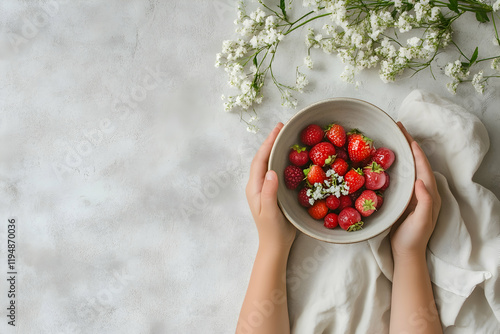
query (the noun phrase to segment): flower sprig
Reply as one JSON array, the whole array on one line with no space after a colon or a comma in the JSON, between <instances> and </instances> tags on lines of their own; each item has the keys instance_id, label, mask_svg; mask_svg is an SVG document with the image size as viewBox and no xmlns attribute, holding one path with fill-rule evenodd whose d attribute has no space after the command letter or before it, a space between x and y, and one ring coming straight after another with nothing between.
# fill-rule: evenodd
<instances>
[{"instance_id":1,"label":"flower sprig","mask_svg":"<svg viewBox=\"0 0 500 334\"><path fill-rule=\"evenodd\" d=\"M237 39L223 42L222 52L217 55L216 67L223 66L229 77L229 85L236 88L238 93L224 98L225 111L237 109L255 114L255 106L263 101L263 88L269 77L281 94L283 107L295 107L298 103L293 93L302 92L309 81L297 66L295 84L286 84L279 81L273 69L273 65L280 43L290 34L313 21L325 21L320 31L308 27L305 40L307 51L303 66L313 70L312 49L319 49L328 54L336 55L345 66L340 79L358 86L357 74L364 69L378 68L380 79L384 82L393 82L407 70L417 73L428 68L434 77L431 66L437 55L446 48L455 47L462 58L445 65L444 74L452 79L446 86L454 94L460 83L470 82L477 91L482 93L488 80L499 77L500 55L479 59L480 50L476 48L471 56L466 56L453 39L453 23L467 12L473 12L480 23L491 22L494 32L494 40L498 46L500 41L497 25L500 0L489 4L474 0L303 0L303 6L308 10L295 19L290 15L293 1L279 0L272 6L258 0L258 8L247 15L244 1L239 2L236 23ZM471 69L490 59L493 74L488 74L482 69L470 79ZM250 131L255 131L255 115L247 121Z\"/></svg>"}]
</instances>

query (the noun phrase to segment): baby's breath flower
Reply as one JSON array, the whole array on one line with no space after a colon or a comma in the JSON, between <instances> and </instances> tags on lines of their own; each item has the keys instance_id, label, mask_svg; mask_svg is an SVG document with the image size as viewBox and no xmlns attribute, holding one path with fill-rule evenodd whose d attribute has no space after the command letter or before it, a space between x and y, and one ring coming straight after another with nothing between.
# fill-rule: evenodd
<instances>
[{"instance_id":1,"label":"baby's breath flower","mask_svg":"<svg viewBox=\"0 0 500 334\"><path fill-rule=\"evenodd\" d=\"M459 61L461 60L457 60L453 63L448 63L445 68L445 75L460 82L461 81L466 80L470 73L467 69L463 67L461 62Z\"/></svg>"},{"instance_id":2,"label":"baby's breath flower","mask_svg":"<svg viewBox=\"0 0 500 334\"><path fill-rule=\"evenodd\" d=\"M295 89L300 92L303 92L303 88L308 85L308 81L306 77L303 73L299 72L297 68L297 71Z\"/></svg>"},{"instance_id":3,"label":"baby's breath flower","mask_svg":"<svg viewBox=\"0 0 500 334\"><path fill-rule=\"evenodd\" d=\"M491 63L491 68L498 71L500 70L500 57L496 57L498 58L494 58Z\"/></svg>"},{"instance_id":4,"label":"baby's breath flower","mask_svg":"<svg viewBox=\"0 0 500 334\"><path fill-rule=\"evenodd\" d=\"M453 81L448 83L447 82L446 86L449 92L453 94L456 94L456 92L459 82L457 81Z\"/></svg>"},{"instance_id":5,"label":"baby's breath flower","mask_svg":"<svg viewBox=\"0 0 500 334\"><path fill-rule=\"evenodd\" d=\"M314 63L310 56L308 54L308 56L304 58L304 64L305 64L307 68L312 69L313 69Z\"/></svg>"},{"instance_id":6,"label":"baby's breath flower","mask_svg":"<svg viewBox=\"0 0 500 334\"><path fill-rule=\"evenodd\" d=\"M406 11L400 15L397 24L398 29L399 28L400 33L408 32L413 29L412 23L415 21L413 15L409 15Z\"/></svg>"},{"instance_id":7,"label":"baby's breath flower","mask_svg":"<svg viewBox=\"0 0 500 334\"><path fill-rule=\"evenodd\" d=\"M500 8L500 0L497 0L493 5L492 7L493 11L498 11Z\"/></svg>"},{"instance_id":8,"label":"baby's breath flower","mask_svg":"<svg viewBox=\"0 0 500 334\"><path fill-rule=\"evenodd\" d=\"M475 11L479 6L478 1L496 12L500 11L500 0L482 1L464 0L459 14L449 10L443 17L440 7L446 6L429 0L403 0L364 2L360 0L302 0L303 5L310 9L296 21L290 21L286 13L266 7L262 0L256 1L261 5L248 15L245 10L245 1L240 0L235 21L237 37L223 42L221 52L216 54L215 66L224 68L227 74L229 85L239 91L237 94L223 98L225 111L231 111L235 109L249 113L253 106L262 102L263 98L262 89L269 76L282 95L282 105L286 107L297 107L297 101L291 94L296 91L302 93L308 82L308 78L297 69L295 84L282 84L275 76L273 65L274 56L281 41L290 33L306 23L323 17L328 23L323 25L321 32L308 28L306 36L307 55L304 59L304 66L313 70L314 64L310 54L312 48L317 48L328 54L336 54L345 66L340 78L357 86L361 83L356 80L356 75L365 68L379 67L379 77L384 82L392 82L407 69L418 71L429 66L439 52L449 44L457 46L452 40L452 30L450 24L466 11ZM447 64L443 72L451 79L446 88L455 94L459 84L465 81L471 81L472 85L479 93L483 92L487 80L495 76L480 71L469 80L469 68L476 67L479 62L486 60L475 57L475 61L462 64L460 60ZM494 56L491 63L491 70L500 71L500 57ZM253 123L256 119L252 117L247 123L251 132L257 131ZM291 8L292 1L288 0L287 10ZM494 43L498 44L499 40L495 33ZM411 36L399 35L411 31ZM468 9L467 4L471 5L473 9Z\"/></svg>"},{"instance_id":9,"label":"baby's breath flower","mask_svg":"<svg viewBox=\"0 0 500 334\"><path fill-rule=\"evenodd\" d=\"M481 71L479 72L473 76L472 83L473 86L478 93L483 94L485 86L484 82L485 82L483 75L483 71Z\"/></svg>"}]
</instances>

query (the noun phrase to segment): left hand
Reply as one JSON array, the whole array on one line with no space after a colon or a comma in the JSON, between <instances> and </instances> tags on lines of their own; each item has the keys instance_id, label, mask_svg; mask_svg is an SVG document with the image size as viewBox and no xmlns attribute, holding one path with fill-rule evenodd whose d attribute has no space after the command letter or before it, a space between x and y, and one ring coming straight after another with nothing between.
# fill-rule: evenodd
<instances>
[{"instance_id":1,"label":"left hand","mask_svg":"<svg viewBox=\"0 0 500 334\"><path fill-rule=\"evenodd\" d=\"M271 170L267 171L267 167L270 153L275 140L283 125L282 123L278 123L278 125L273 129L256 154L251 165L249 180L247 184L246 191L247 200L258 230L259 238L259 247L264 247L268 249L275 249L281 251L289 251L296 234L296 229L284 216L277 204L278 177L275 171Z\"/></svg>"}]
</instances>

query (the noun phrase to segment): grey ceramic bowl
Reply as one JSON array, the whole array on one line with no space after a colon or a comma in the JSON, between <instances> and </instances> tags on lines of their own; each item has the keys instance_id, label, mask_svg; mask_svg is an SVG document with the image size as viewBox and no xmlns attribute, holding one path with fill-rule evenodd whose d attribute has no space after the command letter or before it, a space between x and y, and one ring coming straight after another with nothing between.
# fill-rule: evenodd
<instances>
[{"instance_id":1,"label":"grey ceramic bowl","mask_svg":"<svg viewBox=\"0 0 500 334\"><path fill-rule=\"evenodd\" d=\"M404 135L392 118L379 108L365 101L349 98L333 98L313 104L300 111L287 122L278 135L271 152L268 168L277 172L279 178L278 203L285 216L295 227L305 234L322 241L334 243L353 243L367 240L383 232L392 226L404 212L412 197L415 177L415 166L411 149ZM317 124L322 127L336 121L347 130L357 128L374 141L375 147L387 147L394 151L396 159L388 171L391 178L390 186L386 191L382 208L369 217L363 218L364 225L362 230L352 232L348 232L338 227L331 229L324 228L322 220L315 220L309 216L307 210L299 204L297 198L298 190L290 190L286 188L284 180L284 169L289 165L288 156L291 147L295 144L300 144L300 133L308 124Z\"/></svg>"}]
</instances>

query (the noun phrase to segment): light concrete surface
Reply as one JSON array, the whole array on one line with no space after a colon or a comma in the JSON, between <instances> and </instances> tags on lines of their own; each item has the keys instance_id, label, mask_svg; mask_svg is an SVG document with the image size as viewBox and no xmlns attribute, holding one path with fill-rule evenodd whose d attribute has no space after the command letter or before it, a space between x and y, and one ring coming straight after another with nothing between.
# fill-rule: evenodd
<instances>
[{"instance_id":1,"label":"light concrete surface","mask_svg":"<svg viewBox=\"0 0 500 334\"><path fill-rule=\"evenodd\" d=\"M357 90L337 78L343 69L337 58L315 52L316 69L306 72L311 84L300 96L297 111L281 108L278 91L269 84L265 92L266 100L259 108L261 133L250 134L237 114L224 113L220 96L229 91L224 70L213 67L223 40L234 38L235 2L228 0L200 1L147 0L73 1L45 1L35 2L7 0L0 3L0 153L1 211L0 238L0 333L15 333L7 323L7 218L16 217L17 265L17 333L231 333L234 329L257 247L257 236L244 194L250 161L269 129L278 121L284 122L302 107L322 99L340 96L361 98L375 104L397 119L399 104L408 93L417 88L433 91L468 109L485 122L492 145L476 176L477 181L500 196L500 121L498 83L489 86L484 95L477 95L469 86L454 97L447 92L438 66L435 81L428 72L390 84L382 84L374 71L360 76L364 84ZM278 68L285 81L293 77L295 66L301 64L305 53L304 30L281 45L287 52ZM457 37L471 42L480 40L483 32L475 27Z\"/></svg>"}]
</instances>

